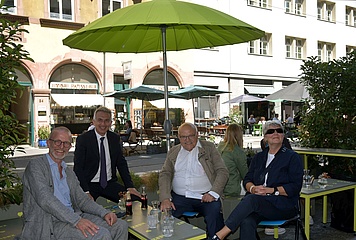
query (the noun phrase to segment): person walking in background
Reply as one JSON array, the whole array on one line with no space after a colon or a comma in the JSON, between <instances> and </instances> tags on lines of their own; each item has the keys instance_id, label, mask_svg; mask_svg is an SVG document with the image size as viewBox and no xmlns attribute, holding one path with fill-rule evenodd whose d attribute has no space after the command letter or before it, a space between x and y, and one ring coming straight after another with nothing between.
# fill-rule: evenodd
<instances>
[{"instance_id":1,"label":"person walking in background","mask_svg":"<svg viewBox=\"0 0 356 240\"><path fill-rule=\"evenodd\" d=\"M223 141L218 144L218 150L222 157L229 172L229 178L227 183L224 189L224 196L239 196L241 193L241 182L245 176L248 170L246 153L243 149L243 130L241 126L233 123L229 125L226 131L225 136Z\"/></svg>"},{"instance_id":2,"label":"person walking in background","mask_svg":"<svg viewBox=\"0 0 356 240\"><path fill-rule=\"evenodd\" d=\"M224 162L221 157L214 144L210 142L198 139L198 132L196 126L191 123L183 123L178 130L178 136L180 144L173 146L169 151L159 176L159 196L161 203L161 209L172 208L174 217L180 218L184 212L191 211L199 212L204 218L207 228L208 237L211 237L223 227L223 223L222 205L220 200L229 174Z\"/></svg>"},{"instance_id":3,"label":"person walking in background","mask_svg":"<svg viewBox=\"0 0 356 240\"><path fill-rule=\"evenodd\" d=\"M243 185L248 193L232 212L225 222L225 226L213 236L213 240L223 239L230 233L235 231L240 227L240 239L247 239L251 240L256 239L256 230L259 222L263 220L269 220L288 219L296 216L297 212L296 208L302 186L303 169L301 157L295 152L283 146L283 127L279 121L267 121L265 134L269 147L255 155L251 163L249 170L244 179Z\"/></svg>"},{"instance_id":4,"label":"person walking in background","mask_svg":"<svg viewBox=\"0 0 356 240\"><path fill-rule=\"evenodd\" d=\"M127 162L123 154L119 135L109 130L112 123L112 117L111 110L105 107L100 107L94 112L93 123L95 126L94 130L84 133L77 137L74 155L74 170L80 182L80 184L83 189L89 196L95 200L100 196L115 202L119 202L119 193L129 190L133 200L140 200L140 194L134 187L128 168ZM125 186L118 184L117 169Z\"/></svg>"},{"instance_id":5,"label":"person walking in background","mask_svg":"<svg viewBox=\"0 0 356 240\"><path fill-rule=\"evenodd\" d=\"M256 122L255 117L254 119L254 115L251 114L247 121L249 129L249 134L252 134L254 129L253 130L253 126Z\"/></svg>"},{"instance_id":6,"label":"person walking in background","mask_svg":"<svg viewBox=\"0 0 356 240\"><path fill-rule=\"evenodd\" d=\"M70 130L65 127L58 127L53 129L46 144L49 148L49 153L37 157L29 161L23 176L23 194L24 224L20 239L29 239L33 240L48 239L102 239L107 240L116 239L120 239L124 240L128 239L128 226L126 222L120 219L117 219L116 215L90 199L80 186L74 172L69 168L63 160L67 155L72 145L72 136Z\"/></svg>"}]
</instances>

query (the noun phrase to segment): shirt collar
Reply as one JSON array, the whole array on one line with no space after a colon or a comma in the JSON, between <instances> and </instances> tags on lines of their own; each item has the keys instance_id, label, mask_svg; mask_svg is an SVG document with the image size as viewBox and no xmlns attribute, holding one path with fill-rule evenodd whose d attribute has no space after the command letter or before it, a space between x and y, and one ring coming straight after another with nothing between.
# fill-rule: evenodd
<instances>
[{"instance_id":1,"label":"shirt collar","mask_svg":"<svg viewBox=\"0 0 356 240\"><path fill-rule=\"evenodd\" d=\"M51 167L54 165L56 165L58 164L54 161L53 160L49 154L47 153L46 155L48 162ZM65 162L62 160L61 163L61 165L63 169L66 169L67 166Z\"/></svg>"}]
</instances>

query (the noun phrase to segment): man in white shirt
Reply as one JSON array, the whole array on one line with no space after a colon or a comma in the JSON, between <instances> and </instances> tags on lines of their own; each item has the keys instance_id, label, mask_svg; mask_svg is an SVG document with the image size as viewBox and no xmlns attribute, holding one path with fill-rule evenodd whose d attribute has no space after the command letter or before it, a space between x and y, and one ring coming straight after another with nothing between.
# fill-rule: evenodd
<instances>
[{"instance_id":1,"label":"man in white shirt","mask_svg":"<svg viewBox=\"0 0 356 240\"><path fill-rule=\"evenodd\" d=\"M159 182L161 209L172 208L174 217L181 217L183 212L192 211L199 212L205 219L207 226L208 237L212 237L216 231L221 229L224 225L220 198L223 193L223 190L228 179L228 171L221 157L213 143L205 141L199 141L198 136L198 132L196 126L190 123L183 123L178 130L178 136L181 143L173 147L168 153L159 178Z\"/></svg>"}]
</instances>

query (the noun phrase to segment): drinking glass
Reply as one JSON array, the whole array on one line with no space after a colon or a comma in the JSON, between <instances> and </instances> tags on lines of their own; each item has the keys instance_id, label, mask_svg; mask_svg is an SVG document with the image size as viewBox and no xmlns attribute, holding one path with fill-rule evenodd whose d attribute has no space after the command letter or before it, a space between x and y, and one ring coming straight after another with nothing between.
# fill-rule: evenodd
<instances>
[{"instance_id":1,"label":"drinking glass","mask_svg":"<svg viewBox=\"0 0 356 240\"><path fill-rule=\"evenodd\" d=\"M158 224L157 217L156 215L148 215L147 218L148 227L149 229L153 229L157 228L157 222Z\"/></svg>"},{"instance_id":2,"label":"drinking glass","mask_svg":"<svg viewBox=\"0 0 356 240\"><path fill-rule=\"evenodd\" d=\"M162 232L164 237L171 237L173 235L174 229L174 224L175 222L174 217L170 216L172 217L165 216L167 217L162 218L161 225L162 223Z\"/></svg>"}]
</instances>

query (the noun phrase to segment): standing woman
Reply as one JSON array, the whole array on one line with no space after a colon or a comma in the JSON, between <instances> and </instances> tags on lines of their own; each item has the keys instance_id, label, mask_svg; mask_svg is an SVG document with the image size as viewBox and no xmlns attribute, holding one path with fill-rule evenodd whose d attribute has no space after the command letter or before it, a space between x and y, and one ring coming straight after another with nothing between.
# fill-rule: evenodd
<instances>
[{"instance_id":1,"label":"standing woman","mask_svg":"<svg viewBox=\"0 0 356 240\"><path fill-rule=\"evenodd\" d=\"M240 239L244 240L247 239L251 240L256 239L256 231L258 223L263 220L267 220L288 219L293 217L298 213L296 208L302 186L302 180L303 172L302 161L297 153L283 146L283 137L284 139L283 127L279 121L269 121L266 123L265 136L269 146L264 150L256 154L252 161L247 174L244 179L243 184L248 193L235 208L225 222L225 225L212 239L216 240L223 239L231 232L233 232L240 228Z\"/></svg>"},{"instance_id":2,"label":"standing woman","mask_svg":"<svg viewBox=\"0 0 356 240\"><path fill-rule=\"evenodd\" d=\"M247 163L246 155L243 149L243 130L241 126L237 124L230 124L228 127L223 141L218 144L218 150L224 160L225 164L229 171L229 179L224 189L224 196L239 196L241 192L241 182L245 176L248 170Z\"/></svg>"}]
</instances>

